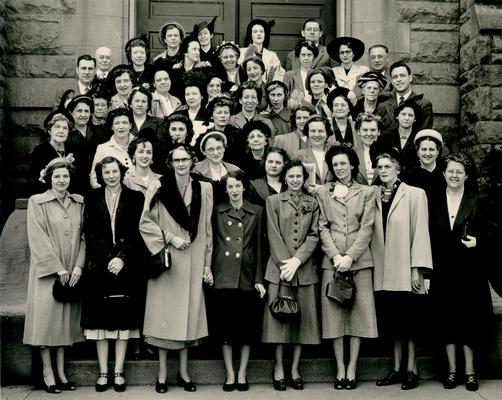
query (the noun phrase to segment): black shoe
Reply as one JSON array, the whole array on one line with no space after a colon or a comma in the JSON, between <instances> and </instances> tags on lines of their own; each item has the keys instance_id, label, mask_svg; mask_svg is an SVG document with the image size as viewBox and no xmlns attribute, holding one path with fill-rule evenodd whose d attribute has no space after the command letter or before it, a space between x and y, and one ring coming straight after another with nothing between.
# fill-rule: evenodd
<instances>
[{"instance_id":1,"label":"black shoe","mask_svg":"<svg viewBox=\"0 0 502 400\"><path fill-rule=\"evenodd\" d=\"M244 391L248 391L249 389L249 384L247 380L243 383L237 383L236 386L237 390L242 392Z\"/></svg>"},{"instance_id":2,"label":"black shoe","mask_svg":"<svg viewBox=\"0 0 502 400\"><path fill-rule=\"evenodd\" d=\"M114 390L117 392L124 392L126 389L126 383L118 384L115 381L114 383ZM115 378L124 377L124 373L122 372L115 372L114 376Z\"/></svg>"},{"instance_id":3,"label":"black shoe","mask_svg":"<svg viewBox=\"0 0 502 400\"><path fill-rule=\"evenodd\" d=\"M479 387L479 383L477 378L475 374L474 373L472 374L467 374L465 377L465 382L466 390L471 391L477 391Z\"/></svg>"},{"instance_id":4,"label":"black shoe","mask_svg":"<svg viewBox=\"0 0 502 400\"><path fill-rule=\"evenodd\" d=\"M376 381L376 385L379 386L386 386L396 384L401 382L402 381L402 377L400 372L393 370L391 370L386 376Z\"/></svg>"},{"instance_id":5,"label":"black shoe","mask_svg":"<svg viewBox=\"0 0 502 400\"><path fill-rule=\"evenodd\" d=\"M273 379L273 386L276 391L286 391L286 384L285 379L281 379L277 380Z\"/></svg>"},{"instance_id":6,"label":"black shoe","mask_svg":"<svg viewBox=\"0 0 502 400\"><path fill-rule=\"evenodd\" d=\"M106 378L106 383L104 384L98 384L96 381L95 387L95 391L98 392L103 392L107 390L108 386L108 373L106 372L100 372L98 376L98 381L100 377L101 378Z\"/></svg>"},{"instance_id":7,"label":"black shoe","mask_svg":"<svg viewBox=\"0 0 502 400\"><path fill-rule=\"evenodd\" d=\"M350 380L346 379L346 382L345 389L349 390L353 390L357 388L357 382L354 378L354 380Z\"/></svg>"},{"instance_id":8,"label":"black shoe","mask_svg":"<svg viewBox=\"0 0 502 400\"><path fill-rule=\"evenodd\" d=\"M53 385L49 385L45 382L45 378L43 379L45 391L50 394L57 394L61 393L61 391L59 387L55 384Z\"/></svg>"},{"instance_id":9,"label":"black shoe","mask_svg":"<svg viewBox=\"0 0 502 400\"><path fill-rule=\"evenodd\" d=\"M340 379L336 378L334 382L334 388L337 390L342 390L346 388L347 380L344 378Z\"/></svg>"},{"instance_id":10,"label":"black shoe","mask_svg":"<svg viewBox=\"0 0 502 400\"><path fill-rule=\"evenodd\" d=\"M236 383L227 383L225 382L222 387L223 391L227 392L231 392L235 390L236 388Z\"/></svg>"},{"instance_id":11,"label":"black shoe","mask_svg":"<svg viewBox=\"0 0 502 400\"><path fill-rule=\"evenodd\" d=\"M63 391L72 391L76 390L76 383L72 381L68 381L64 383L60 381L57 384L58 388Z\"/></svg>"},{"instance_id":12,"label":"black shoe","mask_svg":"<svg viewBox=\"0 0 502 400\"><path fill-rule=\"evenodd\" d=\"M444 389L454 389L457 385L457 380L456 373L451 371L444 381L443 384Z\"/></svg>"},{"instance_id":13,"label":"black shoe","mask_svg":"<svg viewBox=\"0 0 502 400\"><path fill-rule=\"evenodd\" d=\"M292 380L292 388L296 390L302 390L304 389L304 385L303 381L301 377L299 377Z\"/></svg>"},{"instance_id":14,"label":"black shoe","mask_svg":"<svg viewBox=\"0 0 502 400\"><path fill-rule=\"evenodd\" d=\"M405 378L402 383L401 388L403 390L410 390L416 388L418 385L419 379L419 375L411 371L408 371Z\"/></svg>"},{"instance_id":15,"label":"black shoe","mask_svg":"<svg viewBox=\"0 0 502 400\"><path fill-rule=\"evenodd\" d=\"M178 374L177 379L177 383L178 387L183 387L184 389L184 391L191 392L195 392L196 390L196 386L194 382L192 381L186 381L181 377L179 373Z\"/></svg>"},{"instance_id":16,"label":"black shoe","mask_svg":"<svg viewBox=\"0 0 502 400\"><path fill-rule=\"evenodd\" d=\"M167 382L162 383L157 379L155 387L155 391L158 393L166 393L168 389Z\"/></svg>"}]
</instances>

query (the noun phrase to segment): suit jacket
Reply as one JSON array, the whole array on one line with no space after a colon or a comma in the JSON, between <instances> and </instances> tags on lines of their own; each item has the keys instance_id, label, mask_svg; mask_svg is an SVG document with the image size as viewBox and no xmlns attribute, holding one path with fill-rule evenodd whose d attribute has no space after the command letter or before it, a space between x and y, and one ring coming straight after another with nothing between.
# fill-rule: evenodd
<instances>
[{"instance_id":1,"label":"suit jacket","mask_svg":"<svg viewBox=\"0 0 502 400\"><path fill-rule=\"evenodd\" d=\"M302 78L300 71L300 69L293 69L295 70L287 71L285 74L283 82L285 83L288 88L288 92L291 96L291 94L295 89L300 91L303 95L305 92L305 83Z\"/></svg>"},{"instance_id":2,"label":"suit jacket","mask_svg":"<svg viewBox=\"0 0 502 400\"><path fill-rule=\"evenodd\" d=\"M344 87L349 89L353 91L357 88L357 79L363 74L369 71L368 67L364 65L353 64L348 74L346 74L344 68L341 66L334 67L333 70L337 82L340 87Z\"/></svg>"},{"instance_id":3,"label":"suit jacket","mask_svg":"<svg viewBox=\"0 0 502 400\"><path fill-rule=\"evenodd\" d=\"M312 69L325 66L334 67L339 64L334 60L330 58L324 45L318 45L319 53L317 57L313 59ZM299 59L295 56L294 51L288 52L285 61L285 68L287 71L299 69L300 68Z\"/></svg>"},{"instance_id":4,"label":"suit jacket","mask_svg":"<svg viewBox=\"0 0 502 400\"><path fill-rule=\"evenodd\" d=\"M160 99L160 95L155 92L152 95L152 104L150 114L155 117L162 118L166 117L170 115L164 108ZM182 104L180 100L176 97L168 93L167 97L170 102L173 109L173 112Z\"/></svg>"},{"instance_id":5,"label":"suit jacket","mask_svg":"<svg viewBox=\"0 0 502 400\"><path fill-rule=\"evenodd\" d=\"M417 131L413 130L409 136L403 148L401 144L398 128L395 129L383 132L378 138L375 145L380 151L395 147L400 151L402 158L402 165L401 180L403 180L408 170L419 162L416 149L414 143L414 139L416 135Z\"/></svg>"},{"instance_id":6,"label":"suit jacket","mask_svg":"<svg viewBox=\"0 0 502 400\"><path fill-rule=\"evenodd\" d=\"M290 284L293 286L314 284L319 282L316 264L312 256L317 246L319 239L318 227L319 209L317 201L314 197L301 193L298 206L292 199L289 191L268 197L266 201L267 227L270 250L270 257L267 264L265 280L277 284L279 283L281 261L295 256L302 262Z\"/></svg>"},{"instance_id":7,"label":"suit jacket","mask_svg":"<svg viewBox=\"0 0 502 400\"><path fill-rule=\"evenodd\" d=\"M265 207L266 198L277 193L271 191L265 176L261 178L255 179L250 182L250 186L249 193L248 197L250 201L263 207ZM280 192L283 192L287 190L287 185L283 183Z\"/></svg>"},{"instance_id":8,"label":"suit jacket","mask_svg":"<svg viewBox=\"0 0 502 400\"><path fill-rule=\"evenodd\" d=\"M380 182L377 170L374 167L374 173L372 181L370 182L367 175L365 160L364 151L364 147L362 146L354 148L359 160L359 167L358 174L356 178L357 182L363 185L376 185Z\"/></svg>"},{"instance_id":9,"label":"suit jacket","mask_svg":"<svg viewBox=\"0 0 502 400\"><path fill-rule=\"evenodd\" d=\"M302 161L302 163L307 164L315 164L315 184L322 185L332 180L331 174L325 161L323 161L323 172L321 176L321 174L315 157L313 152L310 147L294 152L292 159L293 158Z\"/></svg>"},{"instance_id":10,"label":"suit jacket","mask_svg":"<svg viewBox=\"0 0 502 400\"><path fill-rule=\"evenodd\" d=\"M299 150L309 147L309 143L308 140L303 140L298 132L299 131L294 131L287 134L275 136L273 146L278 147L286 151L289 157L292 158L295 153Z\"/></svg>"},{"instance_id":11,"label":"suit jacket","mask_svg":"<svg viewBox=\"0 0 502 400\"><path fill-rule=\"evenodd\" d=\"M242 111L232 116L231 116L229 120L229 125L231 125L239 129L242 129L247 122L248 122L245 117ZM270 119L264 116L257 113L256 113L253 119L251 120L256 121L261 121L265 123L270 129L273 135L275 131L275 128Z\"/></svg>"},{"instance_id":12,"label":"suit jacket","mask_svg":"<svg viewBox=\"0 0 502 400\"><path fill-rule=\"evenodd\" d=\"M132 127L130 133L137 137L140 130L147 128L152 128L158 138L162 137L168 134L163 119L153 116L147 115L145 120L143 124L139 130L133 118Z\"/></svg>"}]
</instances>

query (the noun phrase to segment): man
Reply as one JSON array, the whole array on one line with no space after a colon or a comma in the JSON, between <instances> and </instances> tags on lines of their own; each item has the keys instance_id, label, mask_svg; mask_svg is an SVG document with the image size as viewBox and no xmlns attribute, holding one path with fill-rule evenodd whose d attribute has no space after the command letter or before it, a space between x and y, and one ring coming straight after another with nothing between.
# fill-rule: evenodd
<instances>
[{"instance_id":1,"label":"man","mask_svg":"<svg viewBox=\"0 0 502 400\"><path fill-rule=\"evenodd\" d=\"M106 47L100 47L95 50L96 68L96 78L103 80L107 78L112 65L112 53L110 48Z\"/></svg>"},{"instance_id":2,"label":"man","mask_svg":"<svg viewBox=\"0 0 502 400\"><path fill-rule=\"evenodd\" d=\"M393 88L390 99L380 104L377 110L377 114L381 116L383 120L384 131L388 131L395 130L398 125L395 115L395 108L410 98L418 96L411 88L411 84L413 77L410 67L402 61L398 61L389 68L390 77L392 82ZM431 101L424 97L416 100L416 104L420 107L420 117L415 123L414 127L415 131L419 131L423 129L431 129L433 124L433 110Z\"/></svg>"},{"instance_id":3,"label":"man","mask_svg":"<svg viewBox=\"0 0 502 400\"><path fill-rule=\"evenodd\" d=\"M386 78L387 82L386 86L381 91L392 91L390 76L389 78L388 61L389 58L388 55L389 50L388 47L382 44L377 44L370 47L368 51L368 57L369 61L370 71L377 72L384 76Z\"/></svg>"},{"instance_id":4,"label":"man","mask_svg":"<svg viewBox=\"0 0 502 400\"><path fill-rule=\"evenodd\" d=\"M311 18L306 20L303 25L303 28L301 34L304 39L313 43L319 50L319 54L315 57L311 68L313 69L324 66L333 67L337 65L336 61L330 58L326 50L326 46L320 45L319 42L323 34L321 25L319 21ZM295 55L293 50L287 54L285 62L285 70L294 70L300 68L299 59Z\"/></svg>"},{"instance_id":5,"label":"man","mask_svg":"<svg viewBox=\"0 0 502 400\"><path fill-rule=\"evenodd\" d=\"M91 90L93 86L93 80L95 75L96 67L96 59L89 55L80 55L77 60L77 65L76 69L77 77L78 93L81 95L87 94Z\"/></svg>"}]
</instances>

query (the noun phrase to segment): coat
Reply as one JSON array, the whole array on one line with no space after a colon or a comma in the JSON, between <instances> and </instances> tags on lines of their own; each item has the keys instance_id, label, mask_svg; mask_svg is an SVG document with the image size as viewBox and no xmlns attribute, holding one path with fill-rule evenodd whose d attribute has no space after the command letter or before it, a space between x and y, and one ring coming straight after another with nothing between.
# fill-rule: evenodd
<instances>
[{"instance_id":1,"label":"coat","mask_svg":"<svg viewBox=\"0 0 502 400\"><path fill-rule=\"evenodd\" d=\"M136 191L140 191L144 196L148 187L140 176L136 174L135 170L133 169L126 175L123 182L125 186L132 190ZM161 175L151 171L151 176L149 182L151 182L156 179L160 179Z\"/></svg>"},{"instance_id":2,"label":"coat","mask_svg":"<svg viewBox=\"0 0 502 400\"><path fill-rule=\"evenodd\" d=\"M212 223L213 227L213 256L212 267L214 278L214 289L228 288L252 291L256 283L263 284L264 278L266 254L264 243L265 233L265 224L263 208L244 200L242 208L244 214L242 218L228 201L215 207Z\"/></svg>"},{"instance_id":3,"label":"coat","mask_svg":"<svg viewBox=\"0 0 502 400\"><path fill-rule=\"evenodd\" d=\"M374 226L370 247L374 265L374 291L401 291L411 292L411 269L432 270L432 259L428 225L428 217L427 200L425 192L421 189L401 183L396 192L388 213L386 232L384 237L382 214L381 188L377 188ZM423 291L424 285L421 281L421 290Z\"/></svg>"},{"instance_id":4,"label":"coat","mask_svg":"<svg viewBox=\"0 0 502 400\"><path fill-rule=\"evenodd\" d=\"M313 61L311 69L313 69L325 66L329 67L333 67L337 65L336 61L330 58L324 45L318 45L319 54ZM294 49L293 51L288 52L285 61L285 68L287 71L299 69L300 68L299 59L295 55Z\"/></svg>"},{"instance_id":5,"label":"coat","mask_svg":"<svg viewBox=\"0 0 502 400\"><path fill-rule=\"evenodd\" d=\"M323 171L321 175L317 162L312 149L310 147L305 149L299 150L294 153L292 158L298 160L302 161L302 163L307 164L313 164L315 167L315 184L322 185L332 180L332 177L327 165L326 161L323 161ZM310 176L308 180L310 183Z\"/></svg>"},{"instance_id":6,"label":"coat","mask_svg":"<svg viewBox=\"0 0 502 400\"><path fill-rule=\"evenodd\" d=\"M250 187L248 197L252 202L261 206L265 207L266 198L277 193L271 193L270 188L267 182L266 177L255 179L250 182ZM287 190L287 185L284 183L282 183L280 192L283 192Z\"/></svg>"},{"instance_id":7,"label":"coat","mask_svg":"<svg viewBox=\"0 0 502 400\"><path fill-rule=\"evenodd\" d=\"M291 71L287 71L284 77L283 81L288 88L288 92L290 96L294 90L300 91L302 95L305 95L305 82L302 78L300 71L300 69L296 69Z\"/></svg>"},{"instance_id":8,"label":"coat","mask_svg":"<svg viewBox=\"0 0 502 400\"><path fill-rule=\"evenodd\" d=\"M150 128L154 131L158 138L168 134L163 119L153 116L147 115L145 120L139 130L134 119L131 128L130 133L136 137L138 136L139 131L146 128Z\"/></svg>"},{"instance_id":9,"label":"coat","mask_svg":"<svg viewBox=\"0 0 502 400\"><path fill-rule=\"evenodd\" d=\"M242 111L232 116L231 116L229 120L229 125L231 125L241 130L248 121L245 117ZM261 121L265 123L270 129L273 135L275 128L271 121L267 118L262 115L258 114L254 114L256 115L251 119L254 121Z\"/></svg>"},{"instance_id":10,"label":"coat","mask_svg":"<svg viewBox=\"0 0 502 400\"><path fill-rule=\"evenodd\" d=\"M354 91L357 86L357 81L360 76L365 73L369 71L368 67L364 65L353 64L348 74L345 73L343 66L337 66L333 68L333 71L337 82L340 87L344 87L350 90Z\"/></svg>"},{"instance_id":11,"label":"coat","mask_svg":"<svg viewBox=\"0 0 502 400\"><path fill-rule=\"evenodd\" d=\"M302 262L290 284L294 286L315 284L319 282L317 267L312 256L317 246L319 239L318 223L319 217L319 207L317 201L314 197L301 193L299 206L292 200L290 192L286 191L266 198L267 228L270 250L270 256L266 269L265 280L277 284L279 283L281 261L295 256Z\"/></svg>"},{"instance_id":12,"label":"coat","mask_svg":"<svg viewBox=\"0 0 502 400\"><path fill-rule=\"evenodd\" d=\"M27 227L30 252L30 266L23 343L36 346L67 346L85 339L80 328L81 302L62 303L55 300L52 294L52 287L54 282L58 277L57 272L65 270L71 273L76 266L85 269L85 243L82 227L84 206L82 195L68 194L62 206L50 189L42 193L31 196L28 203L27 218Z\"/></svg>"},{"instance_id":13,"label":"coat","mask_svg":"<svg viewBox=\"0 0 502 400\"><path fill-rule=\"evenodd\" d=\"M172 112L170 113L164 108L161 100L161 96L156 91L152 95L152 103L150 113L153 117L164 118L170 115ZM173 111L177 109L182 104L180 100L176 97L170 94L169 93L166 97L171 104Z\"/></svg>"},{"instance_id":14,"label":"coat","mask_svg":"<svg viewBox=\"0 0 502 400\"><path fill-rule=\"evenodd\" d=\"M348 193L344 199L333 198L330 191L332 184L322 186L317 193L320 210L319 225L320 236L322 243L322 248L325 254L322 265L322 269L332 269L332 258L338 254L350 256L353 260L351 268L352 271L373 267L373 262L369 247L372 234L375 211L375 188L358 184L356 181L348 189Z\"/></svg>"},{"instance_id":15,"label":"coat","mask_svg":"<svg viewBox=\"0 0 502 400\"><path fill-rule=\"evenodd\" d=\"M292 158L295 152L309 147L309 143L308 140L303 140L304 138L307 139L307 137L302 135L296 130L287 134L275 136L274 140L273 147L277 147L283 149L287 153L290 158Z\"/></svg>"},{"instance_id":16,"label":"coat","mask_svg":"<svg viewBox=\"0 0 502 400\"><path fill-rule=\"evenodd\" d=\"M156 192L156 187L153 183L146 192L145 203L139 227L142 236L151 254L158 254L164 246L161 229L164 231L171 257L172 264L171 269L148 281L145 315L143 332L145 336L178 341L192 341L208 335L205 300L203 290L203 270L205 266L210 266L212 259L212 230L211 219L213 204L213 196L210 184L205 182L192 181L192 185L201 184L201 206L197 237L185 251L178 250L170 244L173 236L180 236L189 241L190 236L189 232L183 229L169 213L160 201L151 202Z\"/></svg>"}]
</instances>

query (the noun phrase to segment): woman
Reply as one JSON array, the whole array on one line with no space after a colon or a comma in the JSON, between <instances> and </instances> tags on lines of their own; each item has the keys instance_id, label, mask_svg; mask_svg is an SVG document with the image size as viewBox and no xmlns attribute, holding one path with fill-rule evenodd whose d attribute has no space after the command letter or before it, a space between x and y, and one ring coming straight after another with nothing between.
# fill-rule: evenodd
<instances>
[{"instance_id":1,"label":"woman","mask_svg":"<svg viewBox=\"0 0 502 400\"><path fill-rule=\"evenodd\" d=\"M306 98L316 109L319 114L323 115L329 119L331 119L332 113L331 109L327 103L327 96L333 83L335 82L331 69L327 67L322 67L310 71L306 76L305 87L309 95Z\"/></svg>"},{"instance_id":2,"label":"woman","mask_svg":"<svg viewBox=\"0 0 502 400\"><path fill-rule=\"evenodd\" d=\"M380 116L369 113L361 113L357 118L355 124L355 130L359 138L360 146L355 148L359 161L359 169L356 180L359 183L365 185L378 185L379 183L378 174L373 164L373 155L378 152L376 143L382 128L382 120Z\"/></svg>"},{"instance_id":3,"label":"woman","mask_svg":"<svg viewBox=\"0 0 502 400\"><path fill-rule=\"evenodd\" d=\"M168 133L159 137L159 150L160 155L158 158L159 164L165 165L170 151L179 143L187 144L193 148L192 141L193 135L194 135L192 122L188 117L177 112L175 112L165 119L165 129ZM197 159L202 158L197 153Z\"/></svg>"},{"instance_id":4,"label":"woman","mask_svg":"<svg viewBox=\"0 0 502 400\"><path fill-rule=\"evenodd\" d=\"M145 34L140 37L131 38L125 45L125 51L129 66L135 73L139 84L145 84L149 86L152 76L152 67L150 64L150 50L147 35Z\"/></svg>"},{"instance_id":5,"label":"woman","mask_svg":"<svg viewBox=\"0 0 502 400\"><path fill-rule=\"evenodd\" d=\"M166 46L166 50L162 52L154 58L155 64L164 66L168 71L171 70L172 66L181 60L180 51L179 51L181 42L185 36L185 31L183 26L174 20L170 20L161 26L158 36L160 40L160 42Z\"/></svg>"},{"instance_id":6,"label":"woman","mask_svg":"<svg viewBox=\"0 0 502 400\"><path fill-rule=\"evenodd\" d=\"M330 57L342 65L337 67L333 67L333 71L337 80L338 86L346 88L352 91L356 88L358 78L363 74L369 71L369 67L355 64L353 64L357 61L365 54L365 46L363 42L357 38L347 37L338 37L327 45L327 51Z\"/></svg>"},{"instance_id":7,"label":"woman","mask_svg":"<svg viewBox=\"0 0 502 400\"><path fill-rule=\"evenodd\" d=\"M208 61L213 68L218 66L219 64L215 49L212 46L212 41L214 34L215 26L215 22L218 16L215 16L209 21L206 20L200 23L195 25L193 30L192 35L196 35L201 47L200 50L200 55L201 61Z\"/></svg>"},{"instance_id":8,"label":"woman","mask_svg":"<svg viewBox=\"0 0 502 400\"><path fill-rule=\"evenodd\" d=\"M443 172L446 183L446 190L438 191L432 200L431 211L431 241L433 246L434 270L431 290L437 317L436 325L441 344L445 345L448 364L448 374L443 383L445 389L452 389L462 380L458 378L456 356L458 347L463 356L465 372L465 388L470 391L477 391L479 383L474 364L476 355L490 343L491 333L492 306L491 295L487 277L487 267L481 265L479 261L482 257L487 238L490 233L486 228L488 221L483 221L480 198L467 182L474 179L474 165L468 157L461 153L455 153L446 157Z\"/></svg>"},{"instance_id":9,"label":"woman","mask_svg":"<svg viewBox=\"0 0 502 400\"><path fill-rule=\"evenodd\" d=\"M53 158L43 171L43 177L48 189L43 193L32 195L28 203L27 226L30 251L30 271L29 275L27 304L24 329L23 344L39 347L43 368L43 379L47 393L59 393L63 390L75 390L76 384L68 380L64 371L64 348L84 339L80 326L81 304L80 300L69 302L56 301L52 294L53 284L58 279L62 285L67 285L74 288L81 279L85 261L85 241L81 230L83 217L83 196L76 194L71 194L67 191L71 180L72 164L65 158ZM57 381L54 375L51 359L51 350L54 346L57 350Z\"/></svg>"},{"instance_id":10,"label":"woman","mask_svg":"<svg viewBox=\"0 0 502 400\"><path fill-rule=\"evenodd\" d=\"M333 179L325 159L325 155L332 142L328 139L333 136L329 121L323 116L318 114L314 114L305 122L304 133L308 138L309 146L301 150L296 151L293 156L293 159L300 160L303 164L309 173L309 180L305 182L305 187L309 194L315 195L320 187Z\"/></svg>"},{"instance_id":11,"label":"woman","mask_svg":"<svg viewBox=\"0 0 502 400\"><path fill-rule=\"evenodd\" d=\"M387 375L376 382L377 386L384 386L402 382L401 390L409 390L417 387L419 379L415 350L415 343L420 334L424 316L421 315L421 300L425 290L422 273L432 270L432 260L428 226L427 199L424 190L402 183L399 178L401 168L400 155L394 148L376 157L378 175L383 184L377 189L374 225L370 248L374 265L374 286L378 328L380 336L393 340L393 368ZM404 345L407 350L407 357L406 373L401 372Z\"/></svg>"},{"instance_id":12,"label":"woman","mask_svg":"<svg viewBox=\"0 0 502 400\"><path fill-rule=\"evenodd\" d=\"M376 113L378 109L378 105L384 100L380 94L380 92L387 86L387 79L380 73L373 71L368 71L359 77L358 81L358 85L362 93L362 97L357 102L353 109L352 118L355 120L360 113Z\"/></svg>"},{"instance_id":13,"label":"woman","mask_svg":"<svg viewBox=\"0 0 502 400\"><path fill-rule=\"evenodd\" d=\"M117 159L108 155L95 165L95 173L100 187L88 196L86 203L84 231L88 242L87 251L87 263L88 275L85 283L82 318L81 325L87 340L95 340L100 371L95 386L97 392L106 391L108 386L108 362L109 340L115 340L114 391L125 392L124 364L128 340L140 337L140 332L142 313L141 287L142 273L136 250L136 245L140 239L137 229L143 205L143 196L138 192L129 189L122 184L125 175L126 167Z\"/></svg>"},{"instance_id":14,"label":"woman","mask_svg":"<svg viewBox=\"0 0 502 400\"><path fill-rule=\"evenodd\" d=\"M265 87L265 98L269 106L269 112L264 116L269 119L270 119L275 128L275 132L272 132L273 136L289 133L291 130L290 122L291 116L290 110L286 107L288 98L288 90L286 86L283 82L275 80L267 83Z\"/></svg>"},{"instance_id":15,"label":"woman","mask_svg":"<svg viewBox=\"0 0 502 400\"><path fill-rule=\"evenodd\" d=\"M287 185L281 181L281 176L284 166L290 160L287 154L283 149L272 147L267 150L264 159L264 173L262 177L252 180L251 183L249 197L250 201L263 207L265 206L266 198L272 195L286 191Z\"/></svg>"},{"instance_id":16,"label":"woman","mask_svg":"<svg viewBox=\"0 0 502 400\"><path fill-rule=\"evenodd\" d=\"M299 367L302 345L309 344L314 345L320 343L320 323L318 316L317 300L319 279L313 255L319 239L318 232L319 207L315 198L302 192L303 183L308 179L308 173L299 160L287 162L281 177L288 187L287 191L267 198L266 205L268 238L270 247L270 256L266 268L265 279L268 283L268 305L277 297L280 285L291 286L301 311L298 319L286 321L276 319L271 313L269 307L265 307L262 342L275 344L275 362L273 374L273 385L275 390L282 391L286 390L283 360L283 344L292 343L294 347L291 368L292 387L297 390L303 389L303 381L299 372Z\"/></svg>"},{"instance_id":17,"label":"woman","mask_svg":"<svg viewBox=\"0 0 502 400\"><path fill-rule=\"evenodd\" d=\"M147 128L152 129L156 135L160 137L165 135L164 121L160 118L149 115L148 114L151 108L152 102L152 95L150 91L143 86L139 86L132 89L128 97L128 105L133 117L130 133L136 137L137 137L140 131Z\"/></svg>"},{"instance_id":18,"label":"woman","mask_svg":"<svg viewBox=\"0 0 502 400\"><path fill-rule=\"evenodd\" d=\"M168 350L179 350L179 372L177 378L178 385L191 392L196 390L195 384L190 378L188 371L188 348L200 344L202 338L208 335L205 304L202 285L214 283L211 271L212 245L212 232L211 217L213 202L212 190L210 184L193 179L190 175L193 157L189 147L180 143L169 154L169 162L174 170L151 184L146 193L145 204L139 227L142 236L150 252L156 254L163 250L166 243L171 257L171 268L158 276L148 281L144 327L145 342L159 348L159 373L155 389L159 393L165 393L167 389L167 368L166 364Z\"/></svg>"},{"instance_id":19,"label":"woman","mask_svg":"<svg viewBox=\"0 0 502 400\"><path fill-rule=\"evenodd\" d=\"M320 209L319 228L324 254L322 265L322 284L321 293L326 293L327 284L333 280L334 270L343 273L351 270L357 291L351 308L345 308L332 301L325 296L321 296L322 320L322 339L332 339L335 358L337 366L337 373L334 385L335 389L355 389L357 385L356 376L358 356L362 338L377 338L377 325L373 292L373 278L372 274L373 262L369 247L372 232L375 210L375 189L358 184L355 180L358 172L359 162L357 155L353 149L344 145L337 145L330 148L326 155L326 162L334 179L330 185L325 185L319 189L317 195ZM350 341L348 366L344 364L344 337Z\"/></svg>"},{"instance_id":20,"label":"woman","mask_svg":"<svg viewBox=\"0 0 502 400\"><path fill-rule=\"evenodd\" d=\"M319 49L309 41L300 41L295 47L295 52L294 50L295 57L299 59L300 68L286 72L283 80L288 88L289 93L298 92L301 96L306 99L310 97L309 93L306 87L306 79L312 67L313 61L319 54Z\"/></svg>"},{"instance_id":21,"label":"woman","mask_svg":"<svg viewBox=\"0 0 502 400\"><path fill-rule=\"evenodd\" d=\"M184 96L183 96L186 106L184 107L180 107L176 112L186 116L190 119L193 125L194 135L196 138L206 132L207 128L203 124L208 120L209 116L208 112L205 106L207 95L205 91L205 86L200 82L195 80L191 80L184 83Z\"/></svg>"},{"instance_id":22,"label":"woman","mask_svg":"<svg viewBox=\"0 0 502 400\"><path fill-rule=\"evenodd\" d=\"M134 86L136 86L137 82L136 76L133 70L127 65L118 65L111 70L109 75L110 85L117 93L111 98L111 103L110 110L118 108L128 108L128 98L129 94Z\"/></svg>"},{"instance_id":23,"label":"woman","mask_svg":"<svg viewBox=\"0 0 502 400\"><path fill-rule=\"evenodd\" d=\"M263 121L249 121L244 127L241 133L242 137L245 141L246 150L237 157L236 161L243 171L252 179L256 179L264 174L264 169L265 154L268 147L271 134L270 128Z\"/></svg>"},{"instance_id":24,"label":"woman","mask_svg":"<svg viewBox=\"0 0 502 400\"><path fill-rule=\"evenodd\" d=\"M213 214L213 256L212 269L214 277L214 288L211 294L211 312L209 320L210 331L221 345L227 376L222 390L229 392L234 390L247 391L249 387L247 379L247 367L251 346L259 342L261 327L262 305L260 301L266 294L264 283L265 260L264 237L265 222L263 208L247 201L247 193L249 189L249 182L246 175L241 171L230 172L224 179L227 196L226 201L215 207ZM233 366L233 345L240 345L240 365L236 378Z\"/></svg>"},{"instance_id":25,"label":"woman","mask_svg":"<svg viewBox=\"0 0 502 400\"><path fill-rule=\"evenodd\" d=\"M238 60L240 52L239 46L235 42L231 41L223 41L216 49L216 53L223 67L222 75L226 77L226 81L233 84L230 90L231 92L235 91L240 84L241 83L241 79L239 75Z\"/></svg>"},{"instance_id":26,"label":"woman","mask_svg":"<svg viewBox=\"0 0 502 400\"><path fill-rule=\"evenodd\" d=\"M159 179L161 175L154 172L151 168L154 158L154 149L157 150L156 146L157 142L156 138L150 130L151 134L142 134L139 138L135 138L128 146L128 153L133 166L129 172L124 178L123 184L131 190L139 191L144 195L147 189L152 182Z\"/></svg>"},{"instance_id":27,"label":"woman","mask_svg":"<svg viewBox=\"0 0 502 400\"><path fill-rule=\"evenodd\" d=\"M337 141L341 143L348 143L356 148L360 146L357 134L356 136L354 123L351 117L353 110L353 105L349 97L350 95L348 89L342 87L332 90L327 97L327 104L332 116L332 124L334 135Z\"/></svg>"},{"instance_id":28,"label":"woman","mask_svg":"<svg viewBox=\"0 0 502 400\"><path fill-rule=\"evenodd\" d=\"M162 67L157 67L153 76L153 86L155 90L152 94L152 104L150 114L155 117L164 118L172 114L177 108L181 106L181 101L170 93L171 86L172 82L168 71Z\"/></svg>"},{"instance_id":29,"label":"woman","mask_svg":"<svg viewBox=\"0 0 502 400\"><path fill-rule=\"evenodd\" d=\"M246 80L237 90L234 97L242 107L241 111L236 114L230 116L229 124L241 130L247 122L254 120L255 121L260 120L267 124L271 130L275 131L275 128L271 121L260 114L260 109L266 108L266 100L261 89L259 89L255 83Z\"/></svg>"},{"instance_id":30,"label":"woman","mask_svg":"<svg viewBox=\"0 0 502 400\"><path fill-rule=\"evenodd\" d=\"M244 59L253 56L259 57L263 62L265 66L265 72L262 78L264 82L269 82L273 80L278 80L282 82L285 72L276 53L268 49L270 41L270 32L275 23L273 20L268 22L261 19L254 19L247 25L246 34L244 47L240 50L239 64L242 64Z\"/></svg>"},{"instance_id":31,"label":"woman","mask_svg":"<svg viewBox=\"0 0 502 400\"><path fill-rule=\"evenodd\" d=\"M208 97L208 103L210 103L214 98L219 97L222 95L222 91L223 81L221 77L217 75L211 75L208 80L206 88L206 90Z\"/></svg>"}]
</instances>

